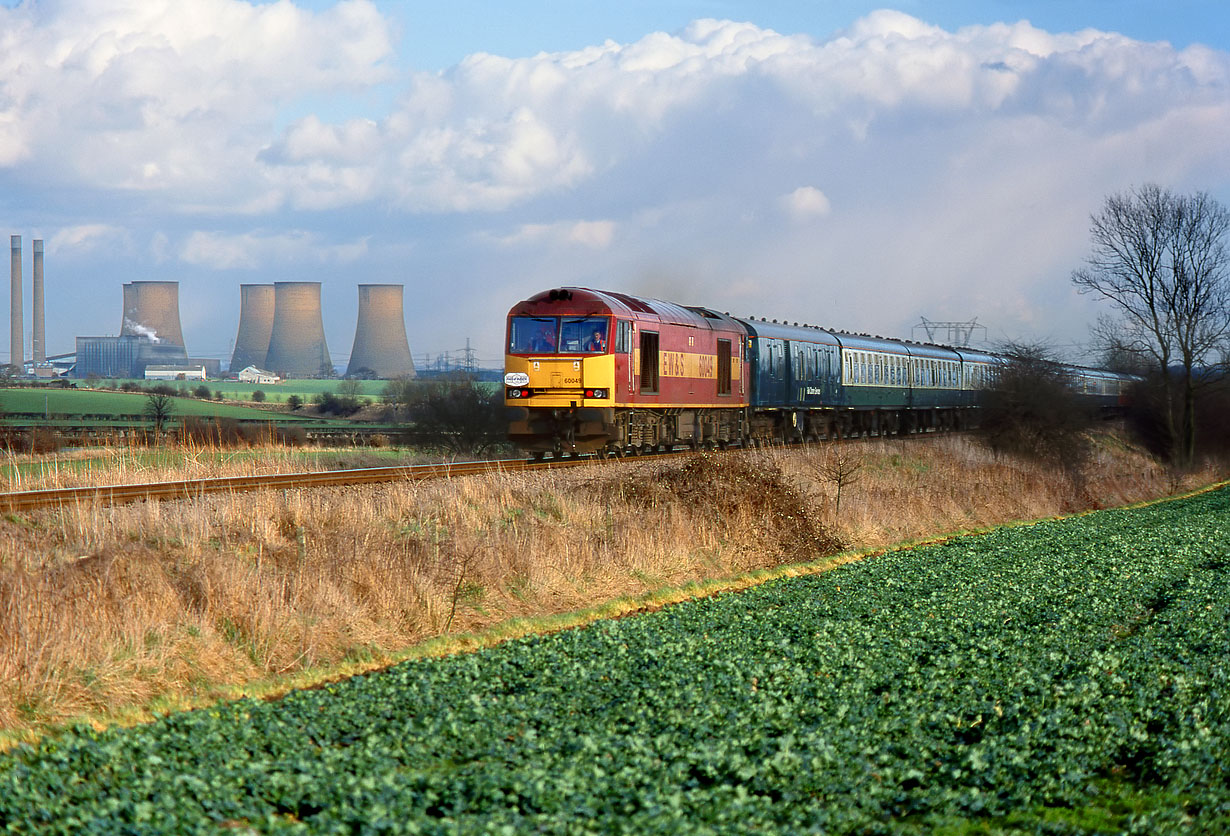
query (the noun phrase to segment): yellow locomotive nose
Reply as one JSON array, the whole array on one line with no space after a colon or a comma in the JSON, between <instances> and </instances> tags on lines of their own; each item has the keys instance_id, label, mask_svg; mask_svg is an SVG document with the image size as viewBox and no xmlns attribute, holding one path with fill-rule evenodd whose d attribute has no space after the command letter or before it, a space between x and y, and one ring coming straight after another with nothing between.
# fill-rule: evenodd
<instances>
[{"instance_id":1,"label":"yellow locomotive nose","mask_svg":"<svg viewBox=\"0 0 1230 836\"><path fill-rule=\"evenodd\" d=\"M589 405L593 401L610 402L614 387L614 356L602 355L583 357L523 357L507 355L504 379L507 405L545 407Z\"/></svg>"}]
</instances>

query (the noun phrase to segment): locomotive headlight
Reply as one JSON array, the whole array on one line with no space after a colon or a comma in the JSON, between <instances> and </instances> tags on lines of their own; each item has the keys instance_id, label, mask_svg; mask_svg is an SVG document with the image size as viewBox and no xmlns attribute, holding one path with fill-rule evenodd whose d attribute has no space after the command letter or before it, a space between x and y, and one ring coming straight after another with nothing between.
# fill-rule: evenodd
<instances>
[{"instance_id":1,"label":"locomotive headlight","mask_svg":"<svg viewBox=\"0 0 1230 836\"><path fill-rule=\"evenodd\" d=\"M591 390L586 390L585 395L587 398L598 399L603 399L607 397L607 391L603 389L593 389Z\"/></svg>"}]
</instances>

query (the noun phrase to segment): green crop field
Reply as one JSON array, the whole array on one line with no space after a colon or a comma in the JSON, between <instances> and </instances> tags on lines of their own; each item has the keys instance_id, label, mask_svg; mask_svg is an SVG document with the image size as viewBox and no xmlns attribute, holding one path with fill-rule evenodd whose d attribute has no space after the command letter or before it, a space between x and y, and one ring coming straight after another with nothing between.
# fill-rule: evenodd
<instances>
[{"instance_id":1,"label":"green crop field","mask_svg":"<svg viewBox=\"0 0 1230 836\"><path fill-rule=\"evenodd\" d=\"M147 399L146 394L103 391L84 389L22 389L0 389L0 419L7 415L25 415L72 419L88 416L98 420L114 420L123 417L142 415ZM238 404L178 397L174 401L174 418L189 416L246 420L303 420L293 413L265 410Z\"/></svg>"},{"instance_id":2,"label":"green crop field","mask_svg":"<svg viewBox=\"0 0 1230 836\"><path fill-rule=\"evenodd\" d=\"M210 381L206 384L215 392L220 391L228 398L248 399L255 390L263 391L270 402L284 402L291 394L295 394L308 403L315 395L325 392L338 392L342 381L336 380L293 379L270 385L260 385L227 380L219 381ZM380 380L361 380L356 382L360 388L360 397L369 398L378 401L388 381Z\"/></svg>"},{"instance_id":3,"label":"green crop field","mask_svg":"<svg viewBox=\"0 0 1230 836\"><path fill-rule=\"evenodd\" d=\"M0 758L0 819L10 832L149 833L219 830L440 833L1223 833L1230 826L1230 495L1225 489L1177 502L1004 530L917 550L897 552L807 577L769 582L755 588L448 658L420 660L270 702L243 700L176 715L139 728L98 732L84 727Z\"/></svg>"},{"instance_id":4,"label":"green crop field","mask_svg":"<svg viewBox=\"0 0 1230 836\"><path fill-rule=\"evenodd\" d=\"M236 380L180 381L165 381L174 388L184 387L190 391L202 385L209 387L212 392L221 392L227 399L248 400L255 390L263 391L270 402L282 402L293 393L306 401L323 392L337 392L343 381L335 379L288 379L275 384L263 384L241 383ZM360 388L360 396L378 400L388 382L384 380L360 380L355 382ZM125 383L132 382L144 387L152 385L151 381L139 380L108 379L89 382L82 380L77 382L80 388L91 386L115 389Z\"/></svg>"}]
</instances>

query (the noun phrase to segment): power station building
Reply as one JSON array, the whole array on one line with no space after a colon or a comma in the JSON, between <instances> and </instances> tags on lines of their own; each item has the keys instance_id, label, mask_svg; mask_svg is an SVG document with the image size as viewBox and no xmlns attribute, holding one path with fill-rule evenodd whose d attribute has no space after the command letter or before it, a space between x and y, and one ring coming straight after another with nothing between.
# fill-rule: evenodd
<instances>
[{"instance_id":1,"label":"power station building","mask_svg":"<svg viewBox=\"0 0 1230 836\"><path fill-rule=\"evenodd\" d=\"M311 378L332 376L334 372L324 333L321 305L321 282L275 282L274 287L274 310L268 349L264 363L259 365L285 378Z\"/></svg>"},{"instance_id":2,"label":"power station building","mask_svg":"<svg viewBox=\"0 0 1230 836\"><path fill-rule=\"evenodd\" d=\"M165 376L173 370L183 370L186 377L199 366L215 377L220 371L220 360L204 358L189 358L184 344L179 315L179 284L173 281L134 281L123 285L123 314L120 336L77 337L75 376L81 378L93 376L101 378L144 378L150 368Z\"/></svg>"},{"instance_id":3,"label":"power station building","mask_svg":"<svg viewBox=\"0 0 1230 836\"><path fill-rule=\"evenodd\" d=\"M120 336L76 337L76 361L75 376L79 378L97 377L102 378L129 378L143 376L136 372L143 342L147 341L135 335Z\"/></svg>"},{"instance_id":4,"label":"power station building","mask_svg":"<svg viewBox=\"0 0 1230 836\"><path fill-rule=\"evenodd\" d=\"M241 284L239 328L229 367L232 373L250 366L261 368L265 366L271 338L274 318L275 289L273 284Z\"/></svg>"},{"instance_id":5,"label":"power station building","mask_svg":"<svg viewBox=\"0 0 1230 836\"><path fill-rule=\"evenodd\" d=\"M347 376L385 378L414 377L415 369L409 348L405 325L403 304L404 286L399 284L362 284L358 286L359 303L355 338L346 373Z\"/></svg>"},{"instance_id":6,"label":"power station building","mask_svg":"<svg viewBox=\"0 0 1230 836\"><path fill-rule=\"evenodd\" d=\"M33 240L33 323L31 349L34 366L54 375L53 364L80 378L142 378L150 370L159 375L203 366L212 377L220 374L220 360L189 357L183 336L179 308L179 283L174 281L134 281L123 284L123 311L119 336L76 336L75 354L60 354L47 360L43 274L43 240ZM229 365L232 374L245 368L266 369L282 377L333 377L334 369L324 333L320 282L290 281L241 285L239 327ZM347 376L383 378L411 377L417 374L409 348L404 315L404 284L359 284L358 311L354 341L346 372ZM22 297L22 250L20 234L11 236L11 272L10 351L13 364L20 370L25 363Z\"/></svg>"}]
</instances>

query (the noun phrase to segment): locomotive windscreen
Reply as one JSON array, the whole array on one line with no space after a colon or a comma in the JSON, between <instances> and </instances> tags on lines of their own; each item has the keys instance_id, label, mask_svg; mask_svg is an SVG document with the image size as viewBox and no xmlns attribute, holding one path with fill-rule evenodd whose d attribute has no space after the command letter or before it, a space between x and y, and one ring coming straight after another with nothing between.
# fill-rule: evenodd
<instances>
[{"instance_id":1,"label":"locomotive windscreen","mask_svg":"<svg viewBox=\"0 0 1230 836\"><path fill-rule=\"evenodd\" d=\"M563 318L561 325L561 334L560 349L562 353L600 353L606 351L608 322L607 318L591 317L582 318Z\"/></svg>"},{"instance_id":2,"label":"locomotive windscreen","mask_svg":"<svg viewBox=\"0 0 1230 836\"><path fill-rule=\"evenodd\" d=\"M602 317L540 317L518 316L511 319L509 353L516 354L555 353L606 353L608 342L609 319Z\"/></svg>"},{"instance_id":3,"label":"locomotive windscreen","mask_svg":"<svg viewBox=\"0 0 1230 836\"><path fill-rule=\"evenodd\" d=\"M558 331L559 325L557 317L534 317L520 316L512 318L510 325L510 337L509 352L514 354L555 353L558 340Z\"/></svg>"}]
</instances>

